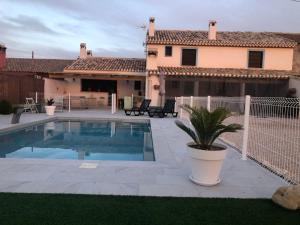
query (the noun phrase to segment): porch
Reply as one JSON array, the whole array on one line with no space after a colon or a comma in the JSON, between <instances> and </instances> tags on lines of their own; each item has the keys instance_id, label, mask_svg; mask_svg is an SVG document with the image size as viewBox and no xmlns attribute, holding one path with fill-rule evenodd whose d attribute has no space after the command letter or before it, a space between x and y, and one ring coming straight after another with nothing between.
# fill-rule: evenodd
<instances>
[{"instance_id":1,"label":"porch","mask_svg":"<svg viewBox=\"0 0 300 225\"><path fill-rule=\"evenodd\" d=\"M82 73L84 74L64 74L56 75L51 75L51 79L45 79L45 84L44 99L53 98L58 98L62 99L64 108L68 110L69 106L72 109L105 109L111 106L112 102L112 94L116 94L117 107L121 109L124 107L124 98L134 96L135 101L134 104L138 104L142 99L145 94L145 76L141 75L125 74L120 75L112 74L103 74L99 75Z\"/></svg>"}]
</instances>

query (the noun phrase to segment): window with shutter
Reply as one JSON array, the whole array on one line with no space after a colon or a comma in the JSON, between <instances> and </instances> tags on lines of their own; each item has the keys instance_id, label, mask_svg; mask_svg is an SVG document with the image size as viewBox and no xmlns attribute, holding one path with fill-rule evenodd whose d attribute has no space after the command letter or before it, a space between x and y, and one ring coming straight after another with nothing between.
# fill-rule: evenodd
<instances>
[{"instance_id":1,"label":"window with shutter","mask_svg":"<svg viewBox=\"0 0 300 225\"><path fill-rule=\"evenodd\" d=\"M165 56L172 56L172 46L165 46Z\"/></svg>"},{"instance_id":2,"label":"window with shutter","mask_svg":"<svg viewBox=\"0 0 300 225\"><path fill-rule=\"evenodd\" d=\"M184 66L196 66L197 50L198 49L182 49L182 60L181 64Z\"/></svg>"},{"instance_id":3,"label":"window with shutter","mask_svg":"<svg viewBox=\"0 0 300 225\"><path fill-rule=\"evenodd\" d=\"M248 60L248 68L263 68L263 60L264 52L262 51L249 51Z\"/></svg>"}]
</instances>

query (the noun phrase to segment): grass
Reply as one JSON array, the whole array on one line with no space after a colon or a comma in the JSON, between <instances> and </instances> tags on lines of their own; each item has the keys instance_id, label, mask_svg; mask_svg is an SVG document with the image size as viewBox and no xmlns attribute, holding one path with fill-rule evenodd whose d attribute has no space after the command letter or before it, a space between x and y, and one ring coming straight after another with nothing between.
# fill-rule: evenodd
<instances>
[{"instance_id":1,"label":"grass","mask_svg":"<svg viewBox=\"0 0 300 225\"><path fill-rule=\"evenodd\" d=\"M14 224L21 225L25 224L32 225L62 225L66 224L71 225L99 225L97 224L114 225L126 224L135 225L155 225L159 224L164 225L187 225L191 224L204 225L267 225L300 225L300 213L283 209L266 199L223 199L201 198L166 198L144 197L99 196L85 195L33 194L22 194L0 193L0 224L10 225Z\"/></svg>"}]
</instances>

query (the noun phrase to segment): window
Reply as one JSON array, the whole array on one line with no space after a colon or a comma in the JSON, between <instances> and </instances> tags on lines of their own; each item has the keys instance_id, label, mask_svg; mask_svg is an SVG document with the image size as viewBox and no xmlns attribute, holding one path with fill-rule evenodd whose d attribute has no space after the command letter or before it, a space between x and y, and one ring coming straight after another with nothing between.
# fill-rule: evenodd
<instances>
[{"instance_id":1,"label":"window","mask_svg":"<svg viewBox=\"0 0 300 225\"><path fill-rule=\"evenodd\" d=\"M135 81L134 84L134 90L141 90L141 81Z\"/></svg>"},{"instance_id":2,"label":"window","mask_svg":"<svg viewBox=\"0 0 300 225\"><path fill-rule=\"evenodd\" d=\"M165 56L169 56L168 57L172 56L172 46L165 46Z\"/></svg>"},{"instance_id":3,"label":"window","mask_svg":"<svg viewBox=\"0 0 300 225\"><path fill-rule=\"evenodd\" d=\"M196 66L197 50L198 49L182 49L182 61L181 63L184 67L185 65L188 66Z\"/></svg>"},{"instance_id":4,"label":"window","mask_svg":"<svg viewBox=\"0 0 300 225\"><path fill-rule=\"evenodd\" d=\"M178 89L179 87L179 81L171 81L171 88L174 89Z\"/></svg>"},{"instance_id":5,"label":"window","mask_svg":"<svg viewBox=\"0 0 300 225\"><path fill-rule=\"evenodd\" d=\"M117 83L116 81L112 80L103 80L85 79L81 79L81 91L98 92L103 92L116 93Z\"/></svg>"},{"instance_id":6,"label":"window","mask_svg":"<svg viewBox=\"0 0 300 225\"><path fill-rule=\"evenodd\" d=\"M194 82L190 81L185 81L184 84L184 88L183 90L184 96L193 96L194 94Z\"/></svg>"},{"instance_id":7,"label":"window","mask_svg":"<svg viewBox=\"0 0 300 225\"><path fill-rule=\"evenodd\" d=\"M262 51L249 51L248 56L248 68L263 68L263 60L264 52Z\"/></svg>"}]
</instances>

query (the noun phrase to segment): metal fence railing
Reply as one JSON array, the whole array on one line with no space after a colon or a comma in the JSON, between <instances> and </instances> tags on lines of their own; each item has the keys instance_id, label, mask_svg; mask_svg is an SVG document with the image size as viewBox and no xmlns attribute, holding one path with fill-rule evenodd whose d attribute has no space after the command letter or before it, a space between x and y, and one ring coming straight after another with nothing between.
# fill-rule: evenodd
<instances>
[{"instance_id":1,"label":"metal fence railing","mask_svg":"<svg viewBox=\"0 0 300 225\"><path fill-rule=\"evenodd\" d=\"M300 183L300 130L299 107L299 98L280 98L258 97L252 97L251 102L249 124L249 130L247 154L254 159L269 169L280 175L285 179L294 183Z\"/></svg>"},{"instance_id":2,"label":"metal fence railing","mask_svg":"<svg viewBox=\"0 0 300 225\"><path fill-rule=\"evenodd\" d=\"M300 127L299 106L300 98L264 97L256 97L250 98L250 96L245 97L193 97L176 97L176 106L181 119L188 119L188 114L181 109L180 105L186 104L198 107L206 107L210 110L214 110L218 107L224 107L228 109L232 112L232 117L225 120L225 123L238 123L243 125L244 129L235 133L223 134L220 138L238 149L242 154L242 159L250 158L256 161L262 166L279 175L288 182L297 184L300 183Z\"/></svg>"}]
</instances>

